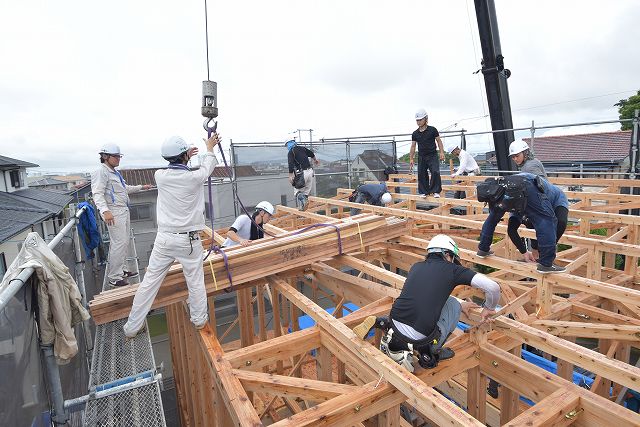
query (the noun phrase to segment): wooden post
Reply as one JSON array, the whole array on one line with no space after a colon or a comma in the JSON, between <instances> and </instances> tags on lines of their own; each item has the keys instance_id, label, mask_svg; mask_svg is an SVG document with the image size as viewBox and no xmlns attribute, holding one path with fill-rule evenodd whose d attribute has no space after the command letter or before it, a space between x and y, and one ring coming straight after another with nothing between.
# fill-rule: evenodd
<instances>
[{"instance_id":1,"label":"wooden post","mask_svg":"<svg viewBox=\"0 0 640 427\"><path fill-rule=\"evenodd\" d=\"M484 423L486 419L486 391L487 377L481 373L480 368L477 366L467 371L468 378L467 381L467 409L468 413L481 422Z\"/></svg>"},{"instance_id":2,"label":"wooden post","mask_svg":"<svg viewBox=\"0 0 640 427\"><path fill-rule=\"evenodd\" d=\"M506 424L518 415L519 411L519 394L503 384L500 391L500 425ZM518 346L510 352L520 359L522 347Z\"/></svg>"}]
</instances>

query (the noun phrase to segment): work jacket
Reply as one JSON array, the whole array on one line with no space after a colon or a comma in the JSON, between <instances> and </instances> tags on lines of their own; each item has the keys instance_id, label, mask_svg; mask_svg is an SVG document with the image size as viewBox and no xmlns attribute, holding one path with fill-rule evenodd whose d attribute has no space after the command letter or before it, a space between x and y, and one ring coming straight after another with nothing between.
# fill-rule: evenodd
<instances>
[{"instance_id":1,"label":"work jacket","mask_svg":"<svg viewBox=\"0 0 640 427\"><path fill-rule=\"evenodd\" d=\"M127 185L119 171L111 168L104 163L102 163L100 168L92 173L91 178L91 185L94 203L102 215L105 211L122 210L128 209L129 201L129 194L137 192L142 190L143 185Z\"/></svg>"}]
</instances>

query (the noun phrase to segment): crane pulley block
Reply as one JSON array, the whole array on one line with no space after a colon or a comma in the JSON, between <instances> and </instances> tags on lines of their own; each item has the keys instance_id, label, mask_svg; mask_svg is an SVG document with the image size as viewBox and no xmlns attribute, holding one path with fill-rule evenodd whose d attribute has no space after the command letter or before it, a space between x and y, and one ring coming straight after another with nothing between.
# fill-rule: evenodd
<instances>
[{"instance_id":1,"label":"crane pulley block","mask_svg":"<svg viewBox=\"0 0 640 427\"><path fill-rule=\"evenodd\" d=\"M211 119L218 117L217 98L217 84L215 81L207 80L202 82L202 103L201 112L202 116Z\"/></svg>"}]
</instances>

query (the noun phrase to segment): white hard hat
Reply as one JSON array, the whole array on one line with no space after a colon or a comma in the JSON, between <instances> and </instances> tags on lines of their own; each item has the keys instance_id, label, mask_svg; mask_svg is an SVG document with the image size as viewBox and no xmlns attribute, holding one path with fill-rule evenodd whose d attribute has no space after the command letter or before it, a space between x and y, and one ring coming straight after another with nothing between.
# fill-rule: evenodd
<instances>
[{"instance_id":1,"label":"white hard hat","mask_svg":"<svg viewBox=\"0 0 640 427\"><path fill-rule=\"evenodd\" d=\"M256 205L254 209L261 209L265 211L271 215L274 215L275 211L274 207L270 202L266 201L262 201Z\"/></svg>"},{"instance_id":2,"label":"white hard hat","mask_svg":"<svg viewBox=\"0 0 640 427\"><path fill-rule=\"evenodd\" d=\"M459 264L459 250L457 245L455 241L450 237L444 234L440 234L433 237L430 241L427 247L427 253L449 253L454 256L454 261Z\"/></svg>"},{"instance_id":3,"label":"white hard hat","mask_svg":"<svg viewBox=\"0 0 640 427\"><path fill-rule=\"evenodd\" d=\"M111 143L107 143L103 145L102 145L99 151L99 154L104 154L117 155L122 156L119 146L115 144Z\"/></svg>"},{"instance_id":4,"label":"white hard hat","mask_svg":"<svg viewBox=\"0 0 640 427\"><path fill-rule=\"evenodd\" d=\"M529 149L530 147L524 140L520 139L512 142L509 147L509 156L513 156L514 155L522 152Z\"/></svg>"},{"instance_id":5,"label":"white hard hat","mask_svg":"<svg viewBox=\"0 0 640 427\"><path fill-rule=\"evenodd\" d=\"M188 151L190 147L181 137L177 136L172 136L165 140L162 145L161 150L161 154L163 158L167 159L175 158Z\"/></svg>"},{"instance_id":6,"label":"white hard hat","mask_svg":"<svg viewBox=\"0 0 640 427\"><path fill-rule=\"evenodd\" d=\"M421 108L415 114L415 119L418 120L422 119L428 116L428 115L425 109Z\"/></svg>"},{"instance_id":7,"label":"white hard hat","mask_svg":"<svg viewBox=\"0 0 640 427\"><path fill-rule=\"evenodd\" d=\"M451 144L447 149L448 153L452 154L454 150L460 147L456 144Z\"/></svg>"},{"instance_id":8,"label":"white hard hat","mask_svg":"<svg viewBox=\"0 0 640 427\"><path fill-rule=\"evenodd\" d=\"M381 201L383 204L387 204L392 202L394 200L389 192L385 192L381 197Z\"/></svg>"}]
</instances>

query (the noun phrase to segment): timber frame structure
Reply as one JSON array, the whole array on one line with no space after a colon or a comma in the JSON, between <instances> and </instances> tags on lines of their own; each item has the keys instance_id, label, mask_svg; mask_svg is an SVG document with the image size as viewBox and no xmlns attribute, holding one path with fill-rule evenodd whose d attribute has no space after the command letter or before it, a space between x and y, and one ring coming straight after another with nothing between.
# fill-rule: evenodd
<instances>
[{"instance_id":1,"label":"timber frame structure","mask_svg":"<svg viewBox=\"0 0 640 427\"><path fill-rule=\"evenodd\" d=\"M171 269L156 298L153 308L166 308L181 420L183 426L273 425L404 426L415 425L640 426L640 415L619 405L628 389L640 390L640 369L630 364L632 348L640 348L640 292L638 266L640 255L640 217L618 213L622 210L640 208L640 196L619 194L621 187L640 186L640 182L617 179L550 178L554 184L589 187L594 191L566 192L571 202L568 228L562 239L556 262L566 266L568 273L548 275L537 274L535 265L518 261L521 256L508 239L504 222L496 230L495 257L477 258L477 239L486 214L475 199L473 183L481 177L460 177L460 184L445 186L446 190L466 190L468 199L418 197L413 175L391 175L395 205L385 208L346 202L350 189L340 189L334 199L310 197L310 207L304 212L281 206L267 230L278 237L227 250L230 277L220 255L211 255L204 265L211 320L215 326L214 295L233 290L237 298L239 341L223 342L229 330L219 336L210 325L197 332L189 322L184 279L179 264ZM422 261L429 238L441 232L453 236L460 247L463 264L487 266L501 287L501 307L493 323L477 326L478 314L460 319L471 326L468 333L455 334L446 344L456 351L455 357L428 371L419 367L413 375L378 350L379 333L365 342L350 330L369 315L387 315L404 282L404 275L415 262ZM127 317L136 286L103 292L91 302L91 313L98 324ZM520 358L523 343L557 359L557 376ZM596 375L590 390L578 386L571 381L575 365ZM481 296L475 289L458 285L454 294L462 299ZM502 384L497 400L486 394L488 377ZM315 303L320 295L333 300L335 317ZM316 324L300 331L297 319L306 313ZM343 308L348 301L360 308L343 317ZM270 302L274 321L266 322L266 296ZM224 236L209 232L206 248L214 238L219 245ZM575 343L586 338L596 345L592 350ZM348 217L349 207L362 208L360 215ZM522 236L534 237L533 230L520 229ZM424 202L436 207L430 210L417 209ZM296 231L315 224L323 224L301 232Z\"/></svg>"}]
</instances>

